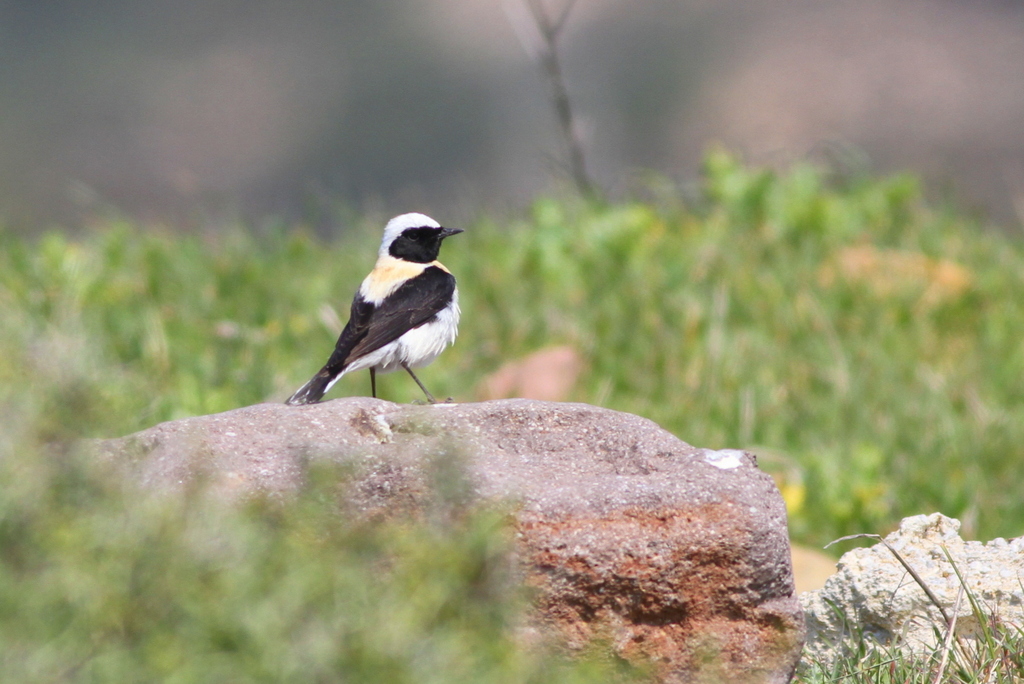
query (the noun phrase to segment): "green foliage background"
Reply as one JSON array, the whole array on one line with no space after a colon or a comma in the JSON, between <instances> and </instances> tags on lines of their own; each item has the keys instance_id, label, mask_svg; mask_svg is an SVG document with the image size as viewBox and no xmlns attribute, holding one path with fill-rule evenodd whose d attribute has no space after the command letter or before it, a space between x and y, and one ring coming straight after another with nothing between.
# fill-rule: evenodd
<instances>
[{"instance_id":1,"label":"green foliage background","mask_svg":"<svg viewBox=\"0 0 1024 684\"><path fill-rule=\"evenodd\" d=\"M790 509L793 538L816 545L852 532L887 532L905 515L937 511L963 519L968 537L1017 536L1024 530L1024 452L1024 244L948 210L929 207L912 177L838 181L808 165L780 174L747 168L724 153L709 155L701 196L691 202L664 191L655 200L590 203L540 198L526 215L508 219L483 216L446 244L441 257L459 279L464 316L459 342L420 376L437 395L470 401L481 378L505 362L547 345L569 342L582 352L588 367L573 399L647 416L695 446L750 448L776 474ZM474 645L483 664L456 654L438 666L434 619L452 612L401 613L402 631L375 672L350 663L354 652L331 641L332 630L367 630L367 642L388 641L380 613L420 595L421 587L391 586L359 590L383 581L369 568L385 558L431 567L412 539L441 535L451 556L474 568L498 523L470 514L460 530L341 530L314 490L307 505L281 510L266 502L232 514L191 513L161 504L140 504L70 454L79 436L117 436L166 420L283 399L318 368L331 348L351 296L374 259L382 221L373 219L326 243L298 225L184 236L117 218L73 235L50 233L34 240L0 232L0 549L0 629L5 635L1 666L31 682L69 672L75 681L228 681L209 675L228 661L243 681L332 681L324 672L347 672L353 681L372 681L383 672L464 667L468 678L437 681L572 681L564 667L599 668L579 677L619 677L595 660L572 666L523 655L508 635L522 602L470 590L480 571L423 573L432 591L457 597L452 641ZM416 399L418 390L406 377L385 376L380 394L400 402ZM850 250L887 255L864 276L842 270ZM360 373L339 383L331 396L367 393L368 379ZM335 621L339 596L352 597L358 628ZM951 264L968 278L945 290L935 264ZM279 646L288 641L310 648L308 662L298 663ZM328 528L322 538L307 528L311 520ZM185 658L203 643L207 660Z\"/></svg>"}]
</instances>

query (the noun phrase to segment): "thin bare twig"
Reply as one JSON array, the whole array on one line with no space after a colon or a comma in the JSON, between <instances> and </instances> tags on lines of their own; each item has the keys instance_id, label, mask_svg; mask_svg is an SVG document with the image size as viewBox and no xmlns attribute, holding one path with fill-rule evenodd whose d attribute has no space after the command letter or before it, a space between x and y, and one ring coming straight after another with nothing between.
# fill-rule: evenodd
<instances>
[{"instance_id":1,"label":"thin bare twig","mask_svg":"<svg viewBox=\"0 0 1024 684\"><path fill-rule=\"evenodd\" d=\"M532 41L521 34L520 38L526 50L537 62L549 85L552 101L559 127L569 158L568 169L579 192L587 198L597 197L597 188L587 172L583 147L577 132L577 127L563 73L558 50L558 42L577 0L567 0L557 17L551 16L541 0L524 0L540 37L540 42Z\"/></svg>"}]
</instances>

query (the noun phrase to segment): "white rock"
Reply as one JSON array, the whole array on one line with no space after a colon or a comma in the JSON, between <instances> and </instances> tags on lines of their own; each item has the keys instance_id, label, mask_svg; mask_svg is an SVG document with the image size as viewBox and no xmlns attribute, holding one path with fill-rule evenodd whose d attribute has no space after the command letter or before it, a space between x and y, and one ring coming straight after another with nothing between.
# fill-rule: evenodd
<instances>
[{"instance_id":1,"label":"white rock","mask_svg":"<svg viewBox=\"0 0 1024 684\"><path fill-rule=\"evenodd\" d=\"M945 623L940 612L889 549L880 543L868 548L859 548L846 553L837 563L837 571L820 590L801 595L808 630L806 647L811 656L829 664L838 654L837 646L853 632L860 631L867 637L885 646L899 646L911 652L922 652L936 648L935 626L944 631ZM906 518L886 540L920 576L951 616L961 583L956 573L958 568L969 590L984 609L1009 625L1024 626L1024 554L1019 538L1010 542L1001 539L985 544L963 541L959 536L960 522L937 513ZM972 614L971 602L965 597L958 612L957 635L965 640L973 640L979 623Z\"/></svg>"}]
</instances>

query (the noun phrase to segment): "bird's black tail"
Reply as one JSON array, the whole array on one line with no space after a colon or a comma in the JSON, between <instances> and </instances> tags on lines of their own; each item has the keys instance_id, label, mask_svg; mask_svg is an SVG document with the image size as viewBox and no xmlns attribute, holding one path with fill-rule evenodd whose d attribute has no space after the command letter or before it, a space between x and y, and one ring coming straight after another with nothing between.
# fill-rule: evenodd
<instances>
[{"instance_id":1,"label":"bird's black tail","mask_svg":"<svg viewBox=\"0 0 1024 684\"><path fill-rule=\"evenodd\" d=\"M314 377L295 392L285 403L289 405L302 405L316 403L323 397L332 382L336 377L337 373L331 373L326 366L318 372Z\"/></svg>"}]
</instances>

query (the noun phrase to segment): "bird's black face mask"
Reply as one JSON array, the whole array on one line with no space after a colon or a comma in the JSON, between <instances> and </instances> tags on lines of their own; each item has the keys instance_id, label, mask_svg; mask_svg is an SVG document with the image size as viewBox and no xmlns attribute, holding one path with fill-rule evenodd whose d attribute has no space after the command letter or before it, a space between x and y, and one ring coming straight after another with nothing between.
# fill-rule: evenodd
<instances>
[{"instance_id":1,"label":"bird's black face mask","mask_svg":"<svg viewBox=\"0 0 1024 684\"><path fill-rule=\"evenodd\" d=\"M462 232L462 229L452 229L428 227L407 229L390 244L389 253L393 257L419 263L429 263L437 259L442 240L446 237Z\"/></svg>"}]
</instances>

